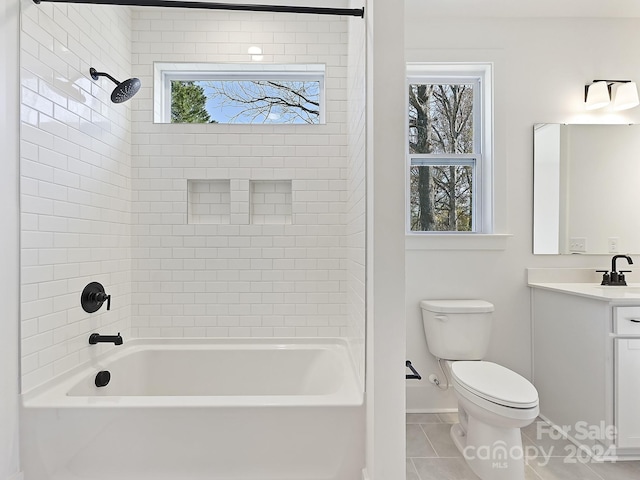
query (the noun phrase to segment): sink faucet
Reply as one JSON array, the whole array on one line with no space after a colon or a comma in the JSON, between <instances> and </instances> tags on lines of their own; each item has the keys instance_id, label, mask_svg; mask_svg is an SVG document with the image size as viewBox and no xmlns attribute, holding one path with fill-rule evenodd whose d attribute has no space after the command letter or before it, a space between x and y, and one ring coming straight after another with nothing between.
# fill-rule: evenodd
<instances>
[{"instance_id":1,"label":"sink faucet","mask_svg":"<svg viewBox=\"0 0 640 480\"><path fill-rule=\"evenodd\" d=\"M609 282L605 284L605 278L607 275L603 275L603 284L625 286L627 285L626 280L624 274L628 272L623 270L617 271L616 267L616 263L619 258L625 258L630 266L634 263L629 255L613 255L611 263L611 271L609 277Z\"/></svg>"},{"instance_id":2,"label":"sink faucet","mask_svg":"<svg viewBox=\"0 0 640 480\"><path fill-rule=\"evenodd\" d=\"M621 258L625 258L630 266L634 263L633 262L630 256L626 255L614 255L612 258L612 265L611 272L614 273L616 272L616 263L617 259Z\"/></svg>"}]
</instances>

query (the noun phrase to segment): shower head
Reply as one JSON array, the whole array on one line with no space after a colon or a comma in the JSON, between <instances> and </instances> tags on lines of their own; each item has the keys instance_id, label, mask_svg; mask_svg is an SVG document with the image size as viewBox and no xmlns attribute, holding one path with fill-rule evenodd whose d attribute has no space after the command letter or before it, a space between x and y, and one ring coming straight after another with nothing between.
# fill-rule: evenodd
<instances>
[{"instance_id":1,"label":"shower head","mask_svg":"<svg viewBox=\"0 0 640 480\"><path fill-rule=\"evenodd\" d=\"M90 69L90 73L93 80L98 80L101 75L106 77L116 84L116 86L111 95L111 101L114 103L121 103L126 101L133 97L139 90L141 86L141 81L137 78L131 78L121 82L118 81L113 77L107 73L101 72L97 72L92 66Z\"/></svg>"}]
</instances>

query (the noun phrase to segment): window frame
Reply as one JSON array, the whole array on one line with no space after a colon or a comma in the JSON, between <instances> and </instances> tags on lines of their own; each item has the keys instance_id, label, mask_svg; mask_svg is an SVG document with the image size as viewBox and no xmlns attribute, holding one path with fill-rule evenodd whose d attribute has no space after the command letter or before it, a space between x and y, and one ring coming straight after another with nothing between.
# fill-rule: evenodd
<instances>
[{"instance_id":1,"label":"window frame","mask_svg":"<svg viewBox=\"0 0 640 480\"><path fill-rule=\"evenodd\" d=\"M492 65L487 63L473 64L411 63L407 65L407 78L405 92L407 112L405 123L406 138L405 147L405 166L406 192L405 209L406 234L411 236L452 235L472 235L493 233L493 179L492 156L493 145L492 86ZM413 154L409 152L410 125L408 112L409 106L409 87L416 84L473 84L473 119L474 153L458 154ZM475 164L473 170L472 231L411 231L411 167L417 165L414 161L440 166L452 164L467 165L471 159Z\"/></svg>"},{"instance_id":2,"label":"window frame","mask_svg":"<svg viewBox=\"0 0 640 480\"><path fill-rule=\"evenodd\" d=\"M263 125L274 126L293 125L297 126L308 125L321 125L326 124L326 95L325 88L326 66L322 64L268 64L254 63L248 64L196 63L154 63L154 123L171 123L171 81L201 81L266 80L319 81L319 120L318 124L294 123L219 123L210 125Z\"/></svg>"},{"instance_id":3,"label":"window frame","mask_svg":"<svg viewBox=\"0 0 640 480\"><path fill-rule=\"evenodd\" d=\"M415 166L468 166L472 167L472 209L471 213L472 223L472 231L421 231L411 230L411 198L410 185L408 189L408 203L409 210L407 218L408 224L408 232L413 234L432 233L441 234L476 233L476 224L482 219L482 213L477 205L477 201L481 188L477 188L478 183L478 179L482 177L481 173L482 167L481 155L475 154L458 154L454 156L451 154L409 154L409 170Z\"/></svg>"}]
</instances>

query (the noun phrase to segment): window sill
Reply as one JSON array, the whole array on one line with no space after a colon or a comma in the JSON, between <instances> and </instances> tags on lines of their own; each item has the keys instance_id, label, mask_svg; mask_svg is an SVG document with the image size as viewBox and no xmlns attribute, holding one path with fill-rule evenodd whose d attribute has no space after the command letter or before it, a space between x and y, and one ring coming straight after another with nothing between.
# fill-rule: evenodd
<instances>
[{"instance_id":1,"label":"window sill","mask_svg":"<svg viewBox=\"0 0 640 480\"><path fill-rule=\"evenodd\" d=\"M405 246L406 250L506 250L507 239L513 236L509 234L432 234L407 234L405 237Z\"/></svg>"}]
</instances>

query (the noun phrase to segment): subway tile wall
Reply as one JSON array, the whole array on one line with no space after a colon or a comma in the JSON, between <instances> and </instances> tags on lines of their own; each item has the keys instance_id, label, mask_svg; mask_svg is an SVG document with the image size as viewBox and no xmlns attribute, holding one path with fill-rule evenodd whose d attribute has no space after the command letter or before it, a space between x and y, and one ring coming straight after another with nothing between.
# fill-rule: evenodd
<instances>
[{"instance_id":1,"label":"subway tile wall","mask_svg":"<svg viewBox=\"0 0 640 480\"><path fill-rule=\"evenodd\" d=\"M347 121L348 131L347 154L347 194L345 211L346 217L346 239L347 301L348 327L346 335L363 389L365 380L365 343L366 239L366 138L365 134L366 78L365 22L358 18L350 18L348 28L348 77L347 81L348 101ZM352 0L350 8L358 8L362 5Z\"/></svg>"},{"instance_id":2,"label":"subway tile wall","mask_svg":"<svg viewBox=\"0 0 640 480\"><path fill-rule=\"evenodd\" d=\"M259 180L250 182L251 187L250 200L250 223L255 224L291 224L291 206L292 202L291 193L291 181L285 180Z\"/></svg>"},{"instance_id":3,"label":"subway tile wall","mask_svg":"<svg viewBox=\"0 0 640 480\"><path fill-rule=\"evenodd\" d=\"M93 82L88 74L91 66L121 79L128 78L131 71L131 20L129 10L123 8L42 4L38 6L26 0L22 4L21 57L21 280L22 391L27 390L85 361L108 347L87 345L89 334L96 331L105 334L121 332L125 338L130 337L131 293L131 208L130 105L113 105L108 98L114 86L107 78ZM85 285L92 281L102 282L112 296L111 310L88 314L80 307L80 295Z\"/></svg>"},{"instance_id":4,"label":"subway tile wall","mask_svg":"<svg viewBox=\"0 0 640 480\"><path fill-rule=\"evenodd\" d=\"M255 13L190 11L35 3L23 0L21 43L21 140L22 386L23 392L87 360L110 345L87 346L88 334L122 332L125 339L134 336L340 336L348 338L362 377L364 366L364 22L333 17ZM263 48L266 63L326 63L327 124L307 126L153 124L153 62L250 62L247 48L255 43ZM114 105L108 99L113 86L105 77L93 82L87 73L91 66L122 79L137 75L143 82L143 90L130 102ZM87 315L79 306L80 291L89 281L100 281L113 296L112 309ZM252 220L251 203L284 215ZM284 197L252 197L256 186L272 186ZM211 204L189 220L189 191L198 202ZM215 195L206 198L203 184Z\"/></svg>"},{"instance_id":5,"label":"subway tile wall","mask_svg":"<svg viewBox=\"0 0 640 480\"><path fill-rule=\"evenodd\" d=\"M135 9L133 15L133 72L144 84L134 103L132 167L134 243L133 280L134 300L132 326L136 336L344 336L348 335L346 210L348 169L347 148L347 21L340 17L264 13ZM254 44L262 48L265 63L321 63L326 65L326 125L182 125L153 123L153 62L252 62L247 49ZM188 181L229 180L230 190L229 224L189 224L187 208Z\"/></svg>"},{"instance_id":6,"label":"subway tile wall","mask_svg":"<svg viewBox=\"0 0 640 480\"><path fill-rule=\"evenodd\" d=\"M230 180L188 180L188 223L193 224L197 223L216 224L226 224L230 223Z\"/></svg>"}]
</instances>

